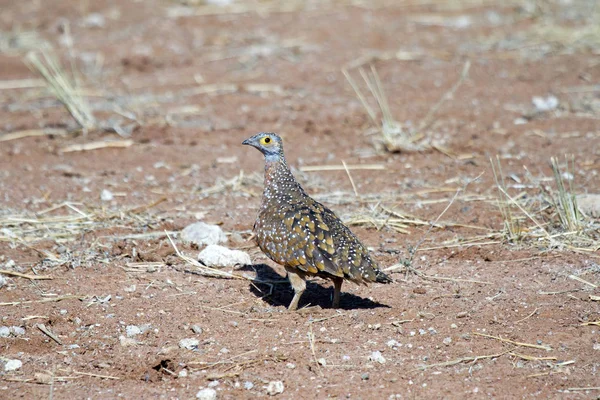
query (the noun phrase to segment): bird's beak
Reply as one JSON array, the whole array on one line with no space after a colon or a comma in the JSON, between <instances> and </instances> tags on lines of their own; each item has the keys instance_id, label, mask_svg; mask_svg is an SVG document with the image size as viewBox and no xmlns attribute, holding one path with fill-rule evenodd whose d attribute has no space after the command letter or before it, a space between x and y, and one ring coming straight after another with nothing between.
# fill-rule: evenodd
<instances>
[{"instance_id":1,"label":"bird's beak","mask_svg":"<svg viewBox=\"0 0 600 400\"><path fill-rule=\"evenodd\" d=\"M242 144L243 145L251 145L251 140L249 139L247 139L243 141Z\"/></svg>"}]
</instances>

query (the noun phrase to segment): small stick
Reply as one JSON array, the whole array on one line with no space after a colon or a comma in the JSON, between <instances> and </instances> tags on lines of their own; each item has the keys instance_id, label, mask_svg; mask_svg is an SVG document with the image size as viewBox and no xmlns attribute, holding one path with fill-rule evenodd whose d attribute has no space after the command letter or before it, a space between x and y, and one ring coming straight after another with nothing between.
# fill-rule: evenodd
<instances>
[{"instance_id":1,"label":"small stick","mask_svg":"<svg viewBox=\"0 0 600 400\"><path fill-rule=\"evenodd\" d=\"M530 313L530 314L523 318L517 321L515 321L515 323L519 323L524 321L526 320L535 314L539 309L540 308L536 308L535 310Z\"/></svg>"},{"instance_id":2,"label":"small stick","mask_svg":"<svg viewBox=\"0 0 600 400\"><path fill-rule=\"evenodd\" d=\"M586 284L594 288L598 288L599 287L595 284L585 280L577 276L573 275L571 275L567 276L571 279L576 280L584 284Z\"/></svg>"},{"instance_id":3,"label":"small stick","mask_svg":"<svg viewBox=\"0 0 600 400\"><path fill-rule=\"evenodd\" d=\"M502 342L509 343L518 346L524 347L528 347L545 350L549 351L553 349L549 346L545 345L539 345L520 342L513 341L509 339L506 339L499 337L476 332L473 332L474 335L480 336L493 339L498 340Z\"/></svg>"},{"instance_id":4,"label":"small stick","mask_svg":"<svg viewBox=\"0 0 600 400\"><path fill-rule=\"evenodd\" d=\"M476 362L482 359L493 358L497 358L501 356L510 352L510 350L495 354L490 355L486 355L471 357L465 357L445 362L420 366L413 371L424 370L435 367L450 366L458 364L465 362Z\"/></svg>"},{"instance_id":5,"label":"small stick","mask_svg":"<svg viewBox=\"0 0 600 400\"><path fill-rule=\"evenodd\" d=\"M52 332L47 328L46 328L44 324L36 324L37 328L53 340L60 345L63 345L62 341Z\"/></svg>"},{"instance_id":6,"label":"small stick","mask_svg":"<svg viewBox=\"0 0 600 400\"><path fill-rule=\"evenodd\" d=\"M36 137L49 135L53 135L60 136L67 135L69 132L63 129L52 129L39 129L23 130L10 133L0 136L0 142L15 140L23 138L32 137Z\"/></svg>"},{"instance_id":7,"label":"small stick","mask_svg":"<svg viewBox=\"0 0 600 400\"><path fill-rule=\"evenodd\" d=\"M82 300L87 298L87 296L77 295L65 295L67 296L62 296L54 298L49 298L38 300L21 301L11 302L0 303L0 306L12 306L24 304L43 303L52 302L56 302L64 300L73 299L78 299Z\"/></svg>"},{"instance_id":8,"label":"small stick","mask_svg":"<svg viewBox=\"0 0 600 400\"><path fill-rule=\"evenodd\" d=\"M331 316L321 318L307 321L306 324L307 325L316 323L335 318L346 315L341 313L340 314L336 314Z\"/></svg>"},{"instance_id":9,"label":"small stick","mask_svg":"<svg viewBox=\"0 0 600 400\"><path fill-rule=\"evenodd\" d=\"M579 391L596 390L600 390L600 386L596 387L575 387L569 388L566 390L573 391Z\"/></svg>"},{"instance_id":10,"label":"small stick","mask_svg":"<svg viewBox=\"0 0 600 400\"><path fill-rule=\"evenodd\" d=\"M522 359L530 361L541 360L555 360L558 358L554 357L538 357L527 355L525 355L513 352L508 353L513 356L518 357Z\"/></svg>"},{"instance_id":11,"label":"small stick","mask_svg":"<svg viewBox=\"0 0 600 400\"><path fill-rule=\"evenodd\" d=\"M15 276L25 278L31 280L51 280L54 278L50 276L40 275L33 275L20 273L15 271L5 270L0 270L0 274Z\"/></svg>"},{"instance_id":12,"label":"small stick","mask_svg":"<svg viewBox=\"0 0 600 400\"><path fill-rule=\"evenodd\" d=\"M83 144L76 144L67 146L60 149L60 151L63 153L96 150L106 148L126 148L131 146L134 144L134 140L126 140L102 141L91 142Z\"/></svg>"},{"instance_id":13,"label":"small stick","mask_svg":"<svg viewBox=\"0 0 600 400\"><path fill-rule=\"evenodd\" d=\"M119 380L122 378L112 376L95 374L91 373L77 371L73 371L74 373L78 375L82 375L99 378L104 379L115 380Z\"/></svg>"},{"instance_id":14,"label":"small stick","mask_svg":"<svg viewBox=\"0 0 600 400\"><path fill-rule=\"evenodd\" d=\"M324 376L317 358L316 355L315 349L314 336L312 328L312 324L311 323L308 335L309 340L310 344L310 347L316 367L318 371L318 373L321 377Z\"/></svg>"},{"instance_id":15,"label":"small stick","mask_svg":"<svg viewBox=\"0 0 600 400\"><path fill-rule=\"evenodd\" d=\"M347 165L343 159L342 161L342 165L343 163L344 168L349 179L356 197L359 197L356 186L350 173L348 169Z\"/></svg>"}]
</instances>

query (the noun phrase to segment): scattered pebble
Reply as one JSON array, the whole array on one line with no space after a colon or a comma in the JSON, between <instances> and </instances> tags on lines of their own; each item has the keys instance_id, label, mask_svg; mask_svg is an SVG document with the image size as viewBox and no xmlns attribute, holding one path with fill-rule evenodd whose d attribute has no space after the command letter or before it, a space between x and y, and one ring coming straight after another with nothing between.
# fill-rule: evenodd
<instances>
[{"instance_id":1,"label":"scattered pebble","mask_svg":"<svg viewBox=\"0 0 600 400\"><path fill-rule=\"evenodd\" d=\"M215 381L211 381L208 385L209 388L210 386L210 388L218 386L221 383L217 380L213 380Z\"/></svg>"},{"instance_id":2,"label":"scattered pebble","mask_svg":"<svg viewBox=\"0 0 600 400\"><path fill-rule=\"evenodd\" d=\"M422 335L426 334L427 332L427 331L423 329L419 329L419 334Z\"/></svg>"},{"instance_id":3,"label":"scattered pebble","mask_svg":"<svg viewBox=\"0 0 600 400\"><path fill-rule=\"evenodd\" d=\"M551 95L550 96L544 97L535 96L532 98L532 102L538 112L545 112L555 110L559 104L559 100L555 96Z\"/></svg>"},{"instance_id":4,"label":"scattered pebble","mask_svg":"<svg viewBox=\"0 0 600 400\"><path fill-rule=\"evenodd\" d=\"M375 351L369 356L369 360L375 362L382 364L383 364L387 361L386 360L380 351Z\"/></svg>"},{"instance_id":5,"label":"scattered pebble","mask_svg":"<svg viewBox=\"0 0 600 400\"><path fill-rule=\"evenodd\" d=\"M244 384L244 388L247 390L251 390L254 386L254 384L253 383L249 381L245 381Z\"/></svg>"},{"instance_id":6,"label":"scattered pebble","mask_svg":"<svg viewBox=\"0 0 600 400\"><path fill-rule=\"evenodd\" d=\"M273 396L284 392L284 385L282 381L272 381L270 382L269 382L266 390L268 395L269 395Z\"/></svg>"},{"instance_id":7,"label":"scattered pebble","mask_svg":"<svg viewBox=\"0 0 600 400\"><path fill-rule=\"evenodd\" d=\"M5 338L10 336L10 330L9 328L5 326L1 326L0 329L0 337L4 337Z\"/></svg>"},{"instance_id":8,"label":"scattered pebble","mask_svg":"<svg viewBox=\"0 0 600 400\"><path fill-rule=\"evenodd\" d=\"M22 366L22 362L19 360L13 359L9 359L5 361L4 366L4 370L7 372L14 371L20 369Z\"/></svg>"},{"instance_id":9,"label":"scattered pebble","mask_svg":"<svg viewBox=\"0 0 600 400\"><path fill-rule=\"evenodd\" d=\"M137 287L135 284L132 285L128 287L125 287L123 290L126 292L131 293L136 291Z\"/></svg>"},{"instance_id":10,"label":"scattered pebble","mask_svg":"<svg viewBox=\"0 0 600 400\"><path fill-rule=\"evenodd\" d=\"M181 369L183 370L179 371L178 376L180 378L184 378L188 376L188 371L185 369Z\"/></svg>"},{"instance_id":11,"label":"scattered pebble","mask_svg":"<svg viewBox=\"0 0 600 400\"><path fill-rule=\"evenodd\" d=\"M210 388L206 388L197 392L196 397L197 399L204 400L215 400L217 397L217 393L215 389Z\"/></svg>"},{"instance_id":12,"label":"scattered pebble","mask_svg":"<svg viewBox=\"0 0 600 400\"><path fill-rule=\"evenodd\" d=\"M327 362L325 358L320 358L317 360L320 365L322 366L326 366L327 364Z\"/></svg>"},{"instance_id":13,"label":"scattered pebble","mask_svg":"<svg viewBox=\"0 0 600 400\"><path fill-rule=\"evenodd\" d=\"M114 196L112 192L106 189L105 189L103 190L102 191L100 197L102 201L110 201L114 199Z\"/></svg>"},{"instance_id":14,"label":"scattered pebble","mask_svg":"<svg viewBox=\"0 0 600 400\"><path fill-rule=\"evenodd\" d=\"M468 316L468 312L464 311L460 312L456 315L456 318L463 318Z\"/></svg>"},{"instance_id":15,"label":"scattered pebble","mask_svg":"<svg viewBox=\"0 0 600 400\"><path fill-rule=\"evenodd\" d=\"M210 245L198 254L198 260L204 265L212 267L232 267L236 265L248 265L252 264L250 257L247 253L239 250L232 250L226 247L218 245Z\"/></svg>"},{"instance_id":16,"label":"scattered pebble","mask_svg":"<svg viewBox=\"0 0 600 400\"><path fill-rule=\"evenodd\" d=\"M133 339L134 338L129 338L123 335L119 336L119 341L122 347L125 347L134 346L138 344L137 340Z\"/></svg>"},{"instance_id":17,"label":"scattered pebble","mask_svg":"<svg viewBox=\"0 0 600 400\"><path fill-rule=\"evenodd\" d=\"M142 329L140 327L133 325L128 325L126 328L126 333L127 337L133 337L138 335L142 333Z\"/></svg>"},{"instance_id":18,"label":"scattered pebble","mask_svg":"<svg viewBox=\"0 0 600 400\"><path fill-rule=\"evenodd\" d=\"M437 333L437 332L433 327L429 327L428 330L428 332L432 335L438 334Z\"/></svg>"},{"instance_id":19,"label":"scattered pebble","mask_svg":"<svg viewBox=\"0 0 600 400\"><path fill-rule=\"evenodd\" d=\"M364 380L369 380L369 373L364 373L361 375L361 379Z\"/></svg>"},{"instance_id":20,"label":"scattered pebble","mask_svg":"<svg viewBox=\"0 0 600 400\"><path fill-rule=\"evenodd\" d=\"M207 224L203 222L197 222L185 227L181 233L181 240L194 243L200 246L217 244L223 242L227 242L227 238L225 234L219 226Z\"/></svg>"},{"instance_id":21,"label":"scattered pebble","mask_svg":"<svg viewBox=\"0 0 600 400\"><path fill-rule=\"evenodd\" d=\"M11 326L9 329L11 334L14 336L21 336L25 335L25 329L21 327L17 326Z\"/></svg>"},{"instance_id":22,"label":"scattered pebble","mask_svg":"<svg viewBox=\"0 0 600 400\"><path fill-rule=\"evenodd\" d=\"M88 28L101 28L105 26L106 20L104 16L102 14L98 13L92 13L88 15L81 21L81 25Z\"/></svg>"},{"instance_id":23,"label":"scattered pebble","mask_svg":"<svg viewBox=\"0 0 600 400\"><path fill-rule=\"evenodd\" d=\"M454 323L453 323L449 326L453 329L457 329L459 327Z\"/></svg>"},{"instance_id":24,"label":"scattered pebble","mask_svg":"<svg viewBox=\"0 0 600 400\"><path fill-rule=\"evenodd\" d=\"M576 196L577 204L579 210L585 214L594 218L600 218L600 194L583 194Z\"/></svg>"},{"instance_id":25,"label":"scattered pebble","mask_svg":"<svg viewBox=\"0 0 600 400\"><path fill-rule=\"evenodd\" d=\"M203 333L203 329L198 325L195 324L191 326L191 330L195 333L197 334L201 334Z\"/></svg>"},{"instance_id":26,"label":"scattered pebble","mask_svg":"<svg viewBox=\"0 0 600 400\"><path fill-rule=\"evenodd\" d=\"M386 345L391 348L396 348L401 346L401 343L400 343L393 339L391 339L387 341Z\"/></svg>"},{"instance_id":27,"label":"scattered pebble","mask_svg":"<svg viewBox=\"0 0 600 400\"><path fill-rule=\"evenodd\" d=\"M287 363L286 366L288 369L295 369L296 367L297 366L293 363Z\"/></svg>"},{"instance_id":28,"label":"scattered pebble","mask_svg":"<svg viewBox=\"0 0 600 400\"><path fill-rule=\"evenodd\" d=\"M5 275L0 274L0 288L1 288L7 284L7 279L3 276Z\"/></svg>"},{"instance_id":29,"label":"scattered pebble","mask_svg":"<svg viewBox=\"0 0 600 400\"><path fill-rule=\"evenodd\" d=\"M447 346L450 345L450 344L452 341L451 337L447 337L443 339L443 343Z\"/></svg>"},{"instance_id":30,"label":"scattered pebble","mask_svg":"<svg viewBox=\"0 0 600 400\"><path fill-rule=\"evenodd\" d=\"M201 342L197 339L193 338L183 338L185 339L181 339L179 343L179 347L184 348L189 350L193 350L197 349L200 343Z\"/></svg>"}]
</instances>

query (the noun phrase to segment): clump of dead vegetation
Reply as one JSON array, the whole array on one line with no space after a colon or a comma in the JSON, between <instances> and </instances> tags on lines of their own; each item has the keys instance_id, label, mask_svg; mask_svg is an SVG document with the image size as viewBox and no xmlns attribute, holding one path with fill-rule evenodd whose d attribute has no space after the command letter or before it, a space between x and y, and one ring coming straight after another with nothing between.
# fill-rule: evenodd
<instances>
[{"instance_id":1,"label":"clump of dead vegetation","mask_svg":"<svg viewBox=\"0 0 600 400\"><path fill-rule=\"evenodd\" d=\"M498 157L491 162L496 185L497 195L496 203L504 221L503 235L505 240L511 243L542 243L551 248L568 248L572 250L589 251L597 251L600 247L600 222L584 212L578 204L578 196L574 189L575 165L574 157L566 158L563 165L554 156L550 161L552 172L552 178L534 178L528 173L529 185L518 184L518 188L527 189L515 194L510 193L507 183L507 179L502 170L500 158ZM514 174L511 179L519 180Z\"/></svg>"},{"instance_id":2,"label":"clump of dead vegetation","mask_svg":"<svg viewBox=\"0 0 600 400\"><path fill-rule=\"evenodd\" d=\"M390 55L373 56L368 59L361 59L342 68L342 72L353 89L368 115L372 123L373 127L367 132L368 134L379 133L385 150L389 152L409 152L422 151L438 147L430 142L425 133L431 126L435 120L435 115L444 103L451 98L468 76L470 65L469 60L464 64L459 78L451 88L434 104L416 127L408 127L395 120L390 109L389 103L380 78L374 65L372 63L368 71L363 67L364 63L373 61L373 59L389 59ZM364 92L358 83L352 76L351 69L356 69L368 91ZM407 54L395 53L392 57L398 59L403 59ZM376 107L371 106L374 101Z\"/></svg>"}]
</instances>

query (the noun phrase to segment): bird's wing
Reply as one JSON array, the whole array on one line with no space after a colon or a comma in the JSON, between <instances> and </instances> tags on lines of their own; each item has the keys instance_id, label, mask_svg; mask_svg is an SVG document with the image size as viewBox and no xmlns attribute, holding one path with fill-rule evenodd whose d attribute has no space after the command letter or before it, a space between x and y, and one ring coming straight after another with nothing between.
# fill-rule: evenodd
<instances>
[{"instance_id":1,"label":"bird's wing","mask_svg":"<svg viewBox=\"0 0 600 400\"><path fill-rule=\"evenodd\" d=\"M333 212L314 200L307 202L300 207L294 207L285 214L284 223L288 231L293 233L288 237L288 246L290 253L287 258L289 266L298 268L311 273L323 272L333 276L344 277L357 282L375 280L375 273L377 267L364 247L352 233Z\"/></svg>"}]
</instances>

